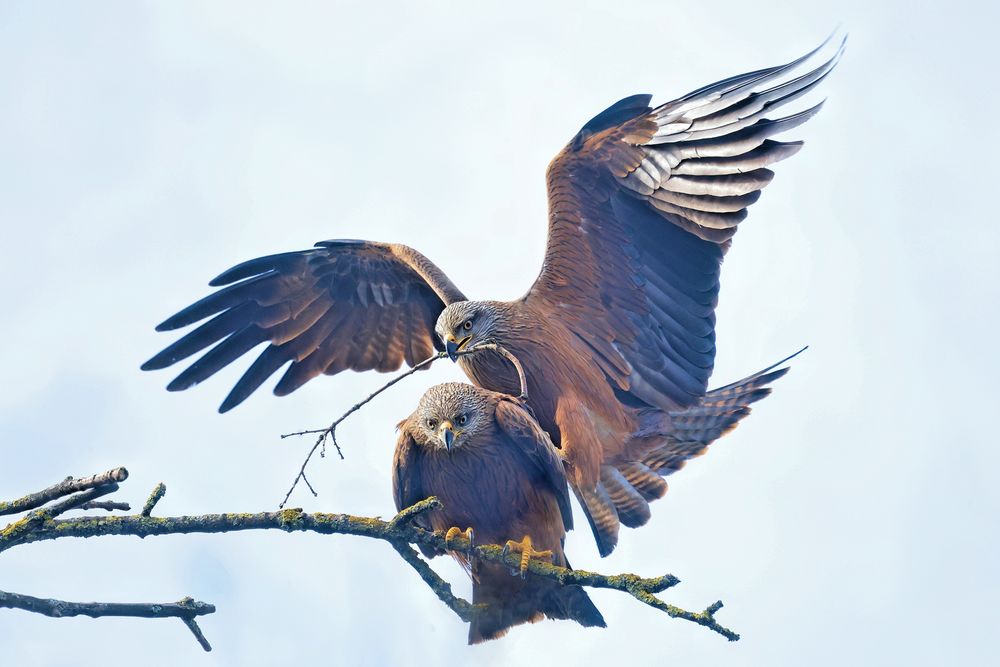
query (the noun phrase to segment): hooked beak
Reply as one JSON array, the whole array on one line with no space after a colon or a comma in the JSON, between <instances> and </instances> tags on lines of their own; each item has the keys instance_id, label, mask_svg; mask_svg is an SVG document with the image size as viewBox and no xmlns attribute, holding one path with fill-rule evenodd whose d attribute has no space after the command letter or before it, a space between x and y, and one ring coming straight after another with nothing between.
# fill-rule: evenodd
<instances>
[{"instance_id":1,"label":"hooked beak","mask_svg":"<svg viewBox=\"0 0 1000 667\"><path fill-rule=\"evenodd\" d=\"M454 426L448 421L444 421L439 428L439 434L442 441L444 442L446 450L451 450L455 437Z\"/></svg>"},{"instance_id":2,"label":"hooked beak","mask_svg":"<svg viewBox=\"0 0 1000 667\"><path fill-rule=\"evenodd\" d=\"M449 335L446 340L446 351L449 358L454 362L459 358L457 353L465 347L471 339L470 335L457 342L453 336Z\"/></svg>"}]
</instances>

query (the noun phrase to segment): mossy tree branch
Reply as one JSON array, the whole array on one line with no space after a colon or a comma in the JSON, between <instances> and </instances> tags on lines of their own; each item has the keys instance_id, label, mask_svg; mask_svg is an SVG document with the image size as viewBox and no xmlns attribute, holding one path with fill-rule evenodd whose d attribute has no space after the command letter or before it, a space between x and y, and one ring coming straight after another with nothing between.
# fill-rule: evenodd
<instances>
[{"instance_id":1,"label":"mossy tree branch","mask_svg":"<svg viewBox=\"0 0 1000 667\"><path fill-rule=\"evenodd\" d=\"M84 503L118 488L116 482L108 480L103 486L94 487L47 508L37 509L0 531L0 552L26 544L69 537L101 537L115 535L143 537L195 533L225 533L250 530L273 530L361 536L388 542L447 606L464 621L469 621L477 612L477 607L452 593L451 588L410 545L419 545L443 552L449 548L469 553L481 560L503 564L513 569L520 565L519 554L506 554L500 545L472 545L463 536L446 543L443 534L426 531L412 524L412 520L421 513L440 507L437 498L429 498L403 510L389 521L377 518L327 513L306 513L297 508L253 513L231 513L168 517L154 517L145 512L131 515L87 516L58 519L59 514L71 508L80 509ZM527 571L564 585L573 584L621 591L666 614L702 625L732 641L740 638L735 632L720 625L713 617L723 604L718 601L701 612L690 612L663 601L656 595L680 583L673 575L645 578L632 574L609 575L560 567L540 560L531 560ZM193 617L215 611L211 605L198 602L200 614L178 614L208 651L208 646ZM108 609L119 609L106 603L89 603L90 616L121 615L101 612ZM36 605L0 605L44 613ZM63 609L73 608L74 603L49 601ZM163 494L159 485L150 500Z\"/></svg>"}]
</instances>

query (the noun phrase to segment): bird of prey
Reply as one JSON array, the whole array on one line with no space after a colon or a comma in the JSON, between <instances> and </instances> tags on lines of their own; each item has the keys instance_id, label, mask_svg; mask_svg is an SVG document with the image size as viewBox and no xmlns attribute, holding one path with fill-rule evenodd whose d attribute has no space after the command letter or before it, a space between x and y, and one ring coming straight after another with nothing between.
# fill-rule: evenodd
<instances>
[{"instance_id":1,"label":"bird of prey","mask_svg":"<svg viewBox=\"0 0 1000 667\"><path fill-rule=\"evenodd\" d=\"M650 519L648 502L667 491L664 479L747 414L749 404L770 392L766 385L785 371L762 372L714 392L707 391L715 357L715 317L722 260L740 223L774 174L767 167L798 152L803 142L771 139L816 115L823 103L777 118L768 115L815 89L833 69L843 49L843 41L830 58L808 70L825 44L789 63L727 78L655 107L649 95L630 95L588 121L548 166L548 238L540 274L523 297L508 302L470 300L425 255L399 244L351 240L324 241L310 249L261 257L236 265L209 282L218 290L160 323L157 330L175 330L210 318L142 365L145 370L164 368L214 345L168 385L169 391L188 389L261 344L268 344L222 402L221 413L241 403L271 375L288 365L273 391L284 396L316 376L350 370L392 371L446 348L453 354L477 343L496 342L519 359L527 376L527 401L541 425L562 452L570 484L581 501L603 556L616 546L620 524L640 526ZM475 385L515 395L520 389L514 368L497 352L484 351L458 360Z\"/></svg>"},{"instance_id":2,"label":"bird of prey","mask_svg":"<svg viewBox=\"0 0 1000 667\"><path fill-rule=\"evenodd\" d=\"M521 577L512 577L506 566L469 559L462 553L453 553L473 577L473 603L488 606L470 622L469 644L501 637L514 625L548 618L576 620L580 625L606 627L600 613L582 588L524 574L530 557L548 557L558 566L569 567L562 548L565 532L572 527L572 514L562 461L553 444L518 399L462 383L450 383L433 386L422 397L416 410L400 424L393 466L393 492L398 511L428 497L437 495L444 507L417 517L416 522L428 530L447 531L446 539L452 539L461 526L468 526L467 535L488 544L504 544L522 552Z\"/></svg>"}]
</instances>

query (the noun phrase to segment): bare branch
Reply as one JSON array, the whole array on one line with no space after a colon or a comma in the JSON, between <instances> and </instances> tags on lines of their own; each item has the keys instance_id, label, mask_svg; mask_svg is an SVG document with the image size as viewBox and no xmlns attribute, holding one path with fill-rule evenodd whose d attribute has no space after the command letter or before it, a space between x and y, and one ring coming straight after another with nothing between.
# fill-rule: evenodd
<instances>
[{"instance_id":1,"label":"bare branch","mask_svg":"<svg viewBox=\"0 0 1000 667\"><path fill-rule=\"evenodd\" d=\"M281 435L282 439L310 434L319 434L316 440L306 456L291 486L280 504L279 509L284 508L296 486L305 478L305 470L316 451L321 446L325 446L326 438L330 438L342 461L344 457L335 434L337 426L348 417L379 395L398 382L437 360L447 356L446 352L440 352L435 355L416 364L411 368L395 377L354 405L346 412L334 421L327 428L306 430ZM318 495L310 486L313 496Z\"/></svg>"},{"instance_id":2,"label":"bare branch","mask_svg":"<svg viewBox=\"0 0 1000 667\"><path fill-rule=\"evenodd\" d=\"M501 345L494 343L482 343L472 347L467 350L458 352L459 356L466 354L471 354L483 350L492 350L497 352L503 356L514 366L519 378L520 392L519 398L526 401L528 397L526 375L520 362L515 355L514 355Z\"/></svg>"},{"instance_id":3,"label":"bare branch","mask_svg":"<svg viewBox=\"0 0 1000 667\"><path fill-rule=\"evenodd\" d=\"M293 482L278 507L283 509L300 481L305 482L313 496L319 496L305 477L305 470L317 450L321 448L321 457L324 456L326 442L328 437L342 460L344 456L336 437L336 428L348 417L392 386L424 367L440 359L447 358L447 353L442 351L422 361L388 381L379 388L354 405L326 428L305 430L280 435L282 439L295 436L318 434L317 438L308 452ZM527 383L523 368L517 357L497 343L481 343L455 353L459 357L473 354L486 350L493 350L505 357L515 368L518 374L521 393L519 398L523 400L527 399Z\"/></svg>"},{"instance_id":4,"label":"bare branch","mask_svg":"<svg viewBox=\"0 0 1000 667\"><path fill-rule=\"evenodd\" d=\"M75 509L79 509L84 505L89 504L97 498L113 493L119 489L118 483L111 483L105 485L89 489L65 499L48 507L38 510L32 513L40 513L44 512L48 518L54 518L68 511ZM120 470L126 470L122 467Z\"/></svg>"},{"instance_id":5,"label":"bare branch","mask_svg":"<svg viewBox=\"0 0 1000 667\"><path fill-rule=\"evenodd\" d=\"M0 590L0 608L18 609L55 618L60 618L84 615L94 618L107 617L168 618L180 618L192 631L199 642L206 651L210 651L211 647L194 620L198 616L214 613L216 609L214 605L194 600L188 596L175 603L118 603L96 602L72 602L53 599L44 599Z\"/></svg>"},{"instance_id":6,"label":"bare branch","mask_svg":"<svg viewBox=\"0 0 1000 667\"><path fill-rule=\"evenodd\" d=\"M82 478L69 477L62 481L39 492L31 494L10 502L0 502L0 515L15 514L40 507L53 500L81 491L124 481L129 476L126 468L117 468L100 474Z\"/></svg>"},{"instance_id":7,"label":"bare branch","mask_svg":"<svg viewBox=\"0 0 1000 667\"><path fill-rule=\"evenodd\" d=\"M88 501L73 509L84 510L90 510L101 509L109 512L117 510L124 511L130 511L131 509L130 505L126 502L106 501Z\"/></svg>"}]
</instances>

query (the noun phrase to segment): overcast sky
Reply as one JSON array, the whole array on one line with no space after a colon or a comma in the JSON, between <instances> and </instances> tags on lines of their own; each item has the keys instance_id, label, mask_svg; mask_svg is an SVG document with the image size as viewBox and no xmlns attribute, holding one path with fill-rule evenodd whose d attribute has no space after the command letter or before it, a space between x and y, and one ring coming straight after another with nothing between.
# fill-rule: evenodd
<instances>
[{"instance_id":1,"label":"overcast sky","mask_svg":"<svg viewBox=\"0 0 1000 667\"><path fill-rule=\"evenodd\" d=\"M823 87L827 108L790 137L806 139L805 150L775 168L777 176L742 228L725 263L718 318L717 385L743 377L809 343L811 348L741 426L675 477L646 528L625 531L618 551L602 561L586 528L570 534L566 550L577 567L682 578L666 600L696 610L722 598L718 619L744 636L737 644L605 590L591 593L610 627L600 631L552 621L515 629L502 641L466 648L466 629L387 545L357 538L270 534L59 541L21 547L0 556L0 589L73 600L168 601L189 595L219 606L201 625L216 650L205 655L178 621L56 619L0 611L2 664L32 665L513 664L661 664L700 665L983 664L990 655L1000 586L995 428L998 321L996 183L995 5L970 3L574 2L560 3L382 3L4 2L0 7L0 299L3 309L0 355L0 498L12 498L59 480L123 465L132 473L119 495L137 506L161 479L169 489L157 511L172 514L273 509L280 500L310 443L277 438L281 432L323 425L387 378L373 374L324 377L281 400L262 390L224 417L215 410L250 358L181 395L163 391L171 372L141 373L138 365L173 339L152 326L208 291L207 280L238 261L342 236L404 242L424 251L472 298L516 298L530 285L540 265L545 234L547 162L589 117L625 95L646 91L662 102L729 75L787 61L813 47L839 23L852 33L846 56ZM328 457L311 468L318 499L300 491L291 502L310 510L391 516L390 465L395 426L431 383L463 378L455 366L443 363L393 389L343 425L346 461ZM470 585L449 559L433 562L467 596Z\"/></svg>"}]
</instances>

